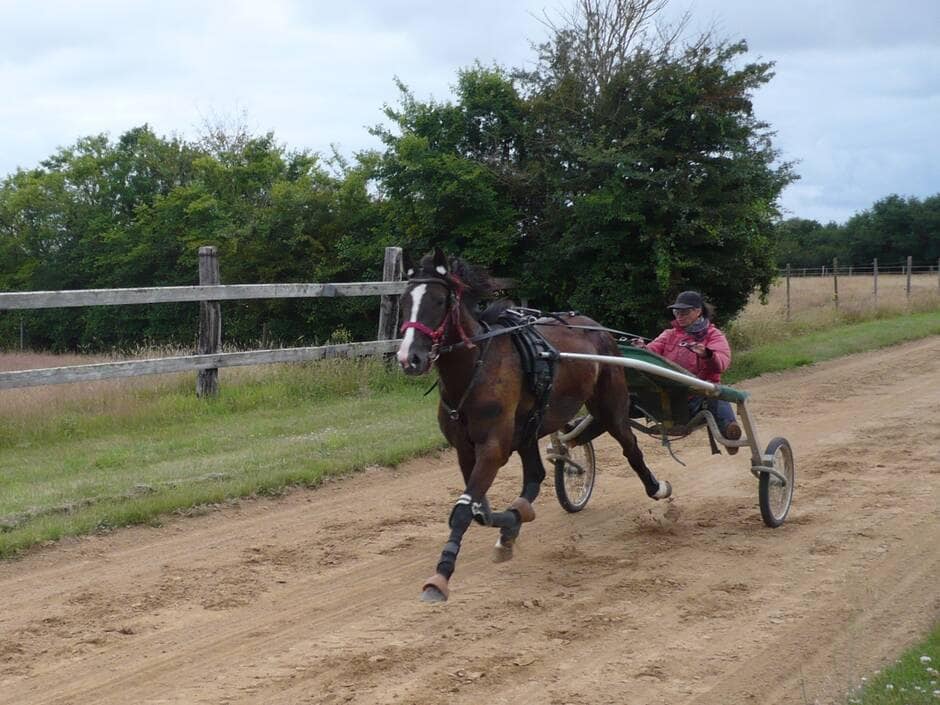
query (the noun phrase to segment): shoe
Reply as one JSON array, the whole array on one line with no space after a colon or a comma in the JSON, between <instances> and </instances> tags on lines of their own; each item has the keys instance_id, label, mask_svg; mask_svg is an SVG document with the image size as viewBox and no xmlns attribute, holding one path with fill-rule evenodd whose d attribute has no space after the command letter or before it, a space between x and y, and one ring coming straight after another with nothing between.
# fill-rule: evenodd
<instances>
[{"instance_id":1,"label":"shoe","mask_svg":"<svg viewBox=\"0 0 940 705\"><path fill-rule=\"evenodd\" d=\"M736 421L732 421L724 429L723 434L726 439L735 441L740 439L742 435L742 431L740 426ZM725 447L729 455L734 455L738 453L739 447L735 446Z\"/></svg>"}]
</instances>

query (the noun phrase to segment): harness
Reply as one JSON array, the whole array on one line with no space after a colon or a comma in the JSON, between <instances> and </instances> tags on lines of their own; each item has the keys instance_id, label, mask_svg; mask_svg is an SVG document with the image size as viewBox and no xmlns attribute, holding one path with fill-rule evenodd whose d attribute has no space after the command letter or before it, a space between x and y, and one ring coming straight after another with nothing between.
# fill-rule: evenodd
<instances>
[{"instance_id":1,"label":"harness","mask_svg":"<svg viewBox=\"0 0 940 705\"><path fill-rule=\"evenodd\" d=\"M510 308L503 311L497 322L504 326L520 358L524 378L535 399L534 403L521 435L521 445L525 445L526 441L537 439L552 391L557 362L560 358L559 353L536 327L534 318L525 311Z\"/></svg>"}]
</instances>

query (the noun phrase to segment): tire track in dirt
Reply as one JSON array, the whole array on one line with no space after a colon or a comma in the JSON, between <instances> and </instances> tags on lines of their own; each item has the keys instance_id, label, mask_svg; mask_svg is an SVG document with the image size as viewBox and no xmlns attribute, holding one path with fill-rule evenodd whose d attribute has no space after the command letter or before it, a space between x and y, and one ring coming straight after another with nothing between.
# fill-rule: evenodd
<instances>
[{"instance_id":1,"label":"tire track in dirt","mask_svg":"<svg viewBox=\"0 0 940 705\"><path fill-rule=\"evenodd\" d=\"M411 462L396 470L378 469L277 500L248 502L199 517L67 542L0 566L0 588L7 597L0 618L0 703L437 703L441 702L665 703L839 702L842 694L940 618L940 563L934 546L940 545L940 392L940 337L747 382L763 445L775 434L789 437L796 453L798 481L793 514L777 531L763 528L745 455L710 457L701 434L676 446L688 468L679 467L649 438L640 440L652 468L675 486L675 501L651 504L614 445L598 443L599 479L590 507L576 516L559 509L548 480L513 561L502 565L489 562L494 532L473 527L465 540L449 604L431 607L416 600L421 581L430 574L446 535L446 516L461 487L451 453ZM519 466L511 462L490 494L495 507L507 503L518 490Z\"/></svg>"}]
</instances>

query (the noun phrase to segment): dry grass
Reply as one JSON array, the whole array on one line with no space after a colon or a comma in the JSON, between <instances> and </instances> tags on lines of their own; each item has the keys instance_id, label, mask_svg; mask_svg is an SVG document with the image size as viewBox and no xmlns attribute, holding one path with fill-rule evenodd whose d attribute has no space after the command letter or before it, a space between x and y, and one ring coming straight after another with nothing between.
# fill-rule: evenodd
<instances>
[{"instance_id":1,"label":"dry grass","mask_svg":"<svg viewBox=\"0 0 940 705\"><path fill-rule=\"evenodd\" d=\"M8 422L25 423L31 418L50 417L65 414L82 414L93 415L105 413L116 416L132 415L147 405L151 399L166 393L184 390L195 392L196 372L178 373L113 379L82 383L38 386L18 389L0 390L0 423ZM166 348L143 348L124 354L104 355L56 354L27 351L19 352L0 352L0 371L10 371L157 358L192 354L192 351ZM276 372L281 365L260 365L220 369L220 378L224 384L248 383L262 381Z\"/></svg>"},{"instance_id":2,"label":"dry grass","mask_svg":"<svg viewBox=\"0 0 940 705\"><path fill-rule=\"evenodd\" d=\"M838 276L838 309L835 304L833 279L829 277L793 277L790 281L790 320L787 322L786 279L779 280L771 291L766 304L761 303L756 294L744 310L727 329L732 345L737 348L746 349L762 343L783 340L846 323L860 322L910 313L940 309L940 285L936 274L912 275L910 300L906 293L906 277L902 275L880 275L878 279L878 296L876 301L873 289L873 279L870 275Z\"/></svg>"},{"instance_id":3,"label":"dry grass","mask_svg":"<svg viewBox=\"0 0 940 705\"><path fill-rule=\"evenodd\" d=\"M186 375L179 374L106 380L90 383L40 386L18 389L0 390L0 420L41 415L52 416L62 413L84 413L93 414L105 412L117 413L128 412L138 405L142 393L178 388ZM139 356L124 356L57 354L24 351L0 353L0 371L7 371L79 365L134 359Z\"/></svg>"}]
</instances>

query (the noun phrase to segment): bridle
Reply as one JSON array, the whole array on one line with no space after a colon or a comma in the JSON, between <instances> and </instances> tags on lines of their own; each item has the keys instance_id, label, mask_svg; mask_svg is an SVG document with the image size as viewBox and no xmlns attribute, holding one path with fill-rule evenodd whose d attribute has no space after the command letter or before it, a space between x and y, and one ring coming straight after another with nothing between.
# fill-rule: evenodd
<instances>
[{"instance_id":1,"label":"bridle","mask_svg":"<svg viewBox=\"0 0 940 705\"><path fill-rule=\"evenodd\" d=\"M447 334L449 324L455 328L462 342L470 349L476 347L462 326L460 312L463 294L467 286L461 279L452 273L440 277L414 278L409 280L409 287L414 283L438 284L445 287L448 291L448 304L443 318L439 326L433 330L425 324L419 321L407 321L401 324L400 332L404 334L408 329L414 329L430 338L432 344L430 356L433 361L437 358L440 344Z\"/></svg>"}]
</instances>

